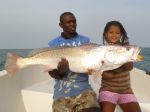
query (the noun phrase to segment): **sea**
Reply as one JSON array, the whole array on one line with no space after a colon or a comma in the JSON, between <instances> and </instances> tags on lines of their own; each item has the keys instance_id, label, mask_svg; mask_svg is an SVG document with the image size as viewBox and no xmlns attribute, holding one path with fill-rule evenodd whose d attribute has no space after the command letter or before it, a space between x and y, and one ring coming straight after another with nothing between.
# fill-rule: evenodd
<instances>
[{"instance_id":1,"label":"sea","mask_svg":"<svg viewBox=\"0 0 150 112\"><path fill-rule=\"evenodd\" d=\"M150 47L144 47L144 49L143 47L140 53L140 54L144 56L144 60L140 62L134 62L134 67L138 68L147 72L148 73L150 73ZM32 49L0 49L0 71L4 70L5 60L6 62L6 56L8 52L16 53L17 54L21 56L26 57L31 50L34 50Z\"/></svg>"}]
</instances>

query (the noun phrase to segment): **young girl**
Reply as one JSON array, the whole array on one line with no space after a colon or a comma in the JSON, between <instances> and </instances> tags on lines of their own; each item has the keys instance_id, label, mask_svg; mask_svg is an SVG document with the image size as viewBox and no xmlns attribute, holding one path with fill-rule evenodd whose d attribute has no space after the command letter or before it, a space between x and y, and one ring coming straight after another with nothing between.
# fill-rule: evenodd
<instances>
[{"instance_id":1,"label":"young girl","mask_svg":"<svg viewBox=\"0 0 150 112\"><path fill-rule=\"evenodd\" d=\"M99 97L99 101L102 108L102 112L114 112L116 105L119 104L123 111L124 112L141 112L141 110L138 103L136 98L131 88L130 83L130 76L129 71L133 69L133 63L127 63L118 68L113 70L105 71L102 74L102 79ZM111 21L107 23L104 29L103 36L103 44L107 44L122 45L128 45L129 43L126 31L125 30L121 23L117 21Z\"/></svg>"}]
</instances>

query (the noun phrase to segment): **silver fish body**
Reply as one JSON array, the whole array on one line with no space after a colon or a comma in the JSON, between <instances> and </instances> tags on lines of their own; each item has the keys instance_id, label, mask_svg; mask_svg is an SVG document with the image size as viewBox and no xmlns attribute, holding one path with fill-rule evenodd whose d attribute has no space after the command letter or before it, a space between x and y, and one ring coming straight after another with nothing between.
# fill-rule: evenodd
<instances>
[{"instance_id":1,"label":"silver fish body","mask_svg":"<svg viewBox=\"0 0 150 112\"><path fill-rule=\"evenodd\" d=\"M83 45L76 47L67 47L47 48L34 50L28 57L24 58L17 55L16 54L8 53L6 62L5 67L6 71L11 74L14 74L19 70L26 67L33 65L43 65L45 66L45 70L43 71L47 71L51 70L56 69L59 62L62 58L64 58L68 60L69 64L69 68L71 71L81 73L86 72L90 69L97 71L101 70L101 71L114 69L120 66L125 63L129 62L140 61L144 59L142 58L144 57L140 56L139 57L140 47L136 46L128 46L122 47L124 46L119 46L111 45L103 46L96 44L85 44L87 45Z\"/></svg>"}]
</instances>

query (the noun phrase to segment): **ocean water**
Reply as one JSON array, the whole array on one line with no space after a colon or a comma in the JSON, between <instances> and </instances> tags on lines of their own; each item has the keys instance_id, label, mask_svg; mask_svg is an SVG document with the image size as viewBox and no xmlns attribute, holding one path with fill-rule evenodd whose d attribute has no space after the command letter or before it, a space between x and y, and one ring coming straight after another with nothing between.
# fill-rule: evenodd
<instances>
[{"instance_id":1,"label":"ocean water","mask_svg":"<svg viewBox=\"0 0 150 112\"><path fill-rule=\"evenodd\" d=\"M4 66L6 58L6 56L8 52L12 52L16 53L21 56L26 57L28 54L32 49L0 49L0 71L3 70L4 70ZM149 71L150 73L150 47L146 47L148 48L142 48L141 53L140 54L144 55L144 61L139 62L135 62L134 65L136 67L140 69L145 71Z\"/></svg>"},{"instance_id":2,"label":"ocean water","mask_svg":"<svg viewBox=\"0 0 150 112\"><path fill-rule=\"evenodd\" d=\"M4 70L5 60L6 62L6 57L8 52L15 53L21 56L26 57L28 54L32 49L0 49L0 71L3 70Z\"/></svg>"}]
</instances>

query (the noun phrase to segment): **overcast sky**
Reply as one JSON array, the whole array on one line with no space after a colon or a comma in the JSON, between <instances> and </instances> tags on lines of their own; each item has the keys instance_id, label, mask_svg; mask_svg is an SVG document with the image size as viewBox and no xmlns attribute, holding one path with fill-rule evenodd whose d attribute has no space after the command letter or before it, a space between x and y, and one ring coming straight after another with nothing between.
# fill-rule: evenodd
<instances>
[{"instance_id":1,"label":"overcast sky","mask_svg":"<svg viewBox=\"0 0 150 112\"><path fill-rule=\"evenodd\" d=\"M102 43L102 35L105 24L109 21L113 20L117 20L121 22L126 30L130 39L130 44L138 45L144 47L150 47L150 0L0 0L0 49L9 49L9 48L13 49L17 48L18 49L35 48L46 47L49 40L59 35L62 30L60 29L59 24L59 15L65 11L69 11L74 13L77 19L77 32L83 35L89 36L93 42Z\"/></svg>"}]
</instances>

